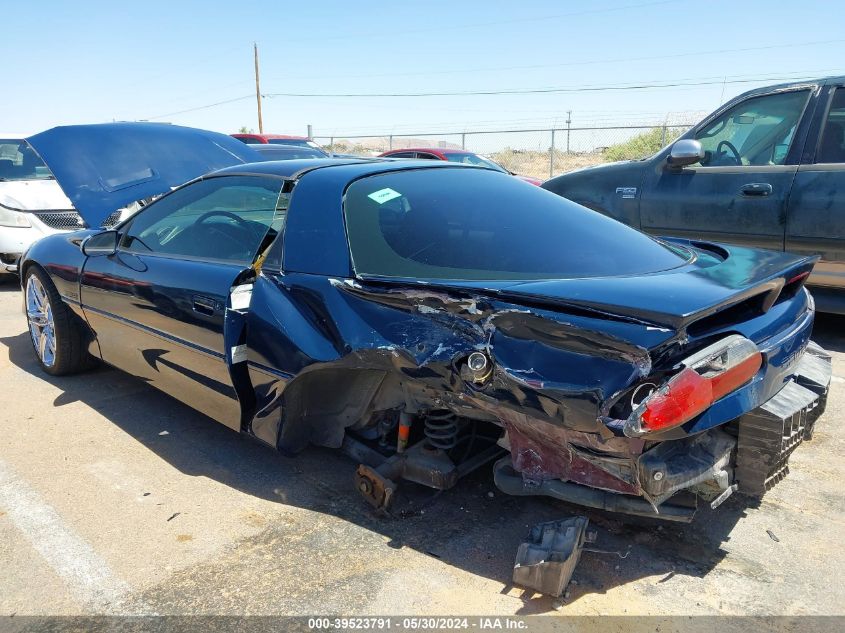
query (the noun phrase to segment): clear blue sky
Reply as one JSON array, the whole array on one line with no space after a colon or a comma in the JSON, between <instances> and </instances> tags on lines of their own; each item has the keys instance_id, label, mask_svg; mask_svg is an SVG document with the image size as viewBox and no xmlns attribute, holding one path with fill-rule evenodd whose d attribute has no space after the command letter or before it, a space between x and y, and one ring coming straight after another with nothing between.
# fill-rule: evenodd
<instances>
[{"instance_id":1,"label":"clear blue sky","mask_svg":"<svg viewBox=\"0 0 845 633\"><path fill-rule=\"evenodd\" d=\"M243 125L257 129L254 98L179 114L173 113L248 95L254 91L252 45L255 40L260 50L262 92L336 93L441 92L599 86L642 83L763 79L757 82L610 92L398 98L267 97L264 101L265 132L302 133L310 122L316 134L398 132L541 126L565 120L567 110L573 110L573 123L654 119L671 112L708 111L730 96L781 77L845 74L845 9L832 1L723 0L697 1L602 0L593 2L464 0L392 1L343 0L206 2L145 0L140 2L42 0L38 2L7 1L2 8L0 130L34 132L60 124L157 118L168 122L231 132Z\"/></svg>"}]
</instances>

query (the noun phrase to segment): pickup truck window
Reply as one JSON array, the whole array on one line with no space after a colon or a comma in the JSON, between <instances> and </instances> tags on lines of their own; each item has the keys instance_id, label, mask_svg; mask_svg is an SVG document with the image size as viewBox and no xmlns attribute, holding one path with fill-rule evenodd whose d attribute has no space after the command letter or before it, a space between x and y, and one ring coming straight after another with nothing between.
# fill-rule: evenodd
<instances>
[{"instance_id":1,"label":"pickup truck window","mask_svg":"<svg viewBox=\"0 0 845 633\"><path fill-rule=\"evenodd\" d=\"M705 156L699 163L702 167L780 165L784 164L795 130L810 94L809 89L777 93L748 99L736 105L699 130L696 136L705 151Z\"/></svg>"},{"instance_id":2,"label":"pickup truck window","mask_svg":"<svg viewBox=\"0 0 845 633\"><path fill-rule=\"evenodd\" d=\"M836 88L822 135L816 159L816 163L845 163L845 88Z\"/></svg>"}]
</instances>

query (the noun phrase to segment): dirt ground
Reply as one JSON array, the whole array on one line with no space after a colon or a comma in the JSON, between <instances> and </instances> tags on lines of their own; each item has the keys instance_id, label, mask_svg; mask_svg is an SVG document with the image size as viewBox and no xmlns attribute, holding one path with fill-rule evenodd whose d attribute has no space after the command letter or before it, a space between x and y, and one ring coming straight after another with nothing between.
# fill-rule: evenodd
<instances>
[{"instance_id":1,"label":"dirt ground","mask_svg":"<svg viewBox=\"0 0 845 633\"><path fill-rule=\"evenodd\" d=\"M39 372L25 329L19 290L9 284L0 287L0 429L0 615L17 614L550 614L554 616L577 614L845 614L845 585L836 579L845 565L845 426L845 317L820 317L814 337L835 353L831 398L812 442L800 447L791 462L791 474L754 507L736 495L716 511L703 511L692 525L628 524L607 515L588 513L598 532L597 548L627 555L584 553L567 599L551 599L509 584L515 550L532 523L563 517L574 509L550 500L507 497L494 488L489 471L480 472L441 495L408 486L400 502L408 518L377 518L352 489L354 463L337 452L312 448L293 459L283 457L211 421L127 375L105 368L74 377L52 378Z\"/></svg>"}]
</instances>

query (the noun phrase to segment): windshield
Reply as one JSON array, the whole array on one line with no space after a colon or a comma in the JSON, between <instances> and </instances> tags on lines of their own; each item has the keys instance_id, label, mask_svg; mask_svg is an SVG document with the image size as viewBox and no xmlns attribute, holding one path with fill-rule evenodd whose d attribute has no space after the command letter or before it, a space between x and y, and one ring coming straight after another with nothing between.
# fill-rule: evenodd
<instances>
[{"instance_id":1,"label":"windshield","mask_svg":"<svg viewBox=\"0 0 845 633\"><path fill-rule=\"evenodd\" d=\"M24 139L0 139L0 181L16 181L42 179L53 179L52 173Z\"/></svg>"},{"instance_id":2,"label":"windshield","mask_svg":"<svg viewBox=\"0 0 845 633\"><path fill-rule=\"evenodd\" d=\"M490 168L503 172L508 173L504 168L492 161L475 154L467 153L443 153L449 162L453 162Z\"/></svg>"},{"instance_id":3,"label":"windshield","mask_svg":"<svg viewBox=\"0 0 845 633\"><path fill-rule=\"evenodd\" d=\"M441 168L400 171L368 177L350 184L345 197L344 210L353 265L358 275L449 280L537 280L642 274L677 267L687 262L687 256L636 230L533 185L486 170Z\"/></svg>"}]
</instances>

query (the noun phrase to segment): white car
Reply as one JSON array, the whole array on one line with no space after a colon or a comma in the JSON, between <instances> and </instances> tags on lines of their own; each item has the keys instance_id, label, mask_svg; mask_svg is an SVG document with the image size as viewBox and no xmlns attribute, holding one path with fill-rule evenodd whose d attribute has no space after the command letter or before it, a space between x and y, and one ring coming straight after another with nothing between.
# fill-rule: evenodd
<instances>
[{"instance_id":1,"label":"white car","mask_svg":"<svg viewBox=\"0 0 845 633\"><path fill-rule=\"evenodd\" d=\"M42 160L24 139L24 134L0 134L0 281L17 272L17 262L23 252L38 239L56 232L78 230L87 226ZM125 215L125 209L106 220L105 225L114 224Z\"/></svg>"}]
</instances>

